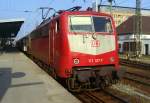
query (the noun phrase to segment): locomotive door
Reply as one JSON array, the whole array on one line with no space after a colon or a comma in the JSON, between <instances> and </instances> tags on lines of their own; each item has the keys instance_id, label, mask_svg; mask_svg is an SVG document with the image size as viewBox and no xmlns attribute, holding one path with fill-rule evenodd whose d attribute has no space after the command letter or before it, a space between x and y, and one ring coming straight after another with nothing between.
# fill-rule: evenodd
<instances>
[{"instance_id":1,"label":"locomotive door","mask_svg":"<svg viewBox=\"0 0 150 103\"><path fill-rule=\"evenodd\" d=\"M49 46L50 44L49 48L50 58L49 56L50 60L51 61L49 61L52 66L53 66L54 60L54 35L55 37L54 32L54 23L53 20L50 24L50 29L49 33L50 31L49 40Z\"/></svg>"},{"instance_id":2,"label":"locomotive door","mask_svg":"<svg viewBox=\"0 0 150 103\"><path fill-rule=\"evenodd\" d=\"M53 49L54 55L53 53L54 59L53 57L54 63L54 65L55 67L59 65L57 65L58 60L59 56L58 58L59 50L59 45L58 47L59 43L59 34L58 36L59 32L58 33L59 29L59 23L58 19L55 19L54 23L54 27L53 34L54 32L53 41L54 39L53 46L54 51Z\"/></svg>"},{"instance_id":3,"label":"locomotive door","mask_svg":"<svg viewBox=\"0 0 150 103\"><path fill-rule=\"evenodd\" d=\"M57 27L58 23L57 25L57 20L55 20L51 22L50 29L51 29L50 34L50 59L51 63L53 66L57 64L55 64L56 62L56 53L57 49L56 51L57 47L57 41L58 43L57 38Z\"/></svg>"}]
</instances>

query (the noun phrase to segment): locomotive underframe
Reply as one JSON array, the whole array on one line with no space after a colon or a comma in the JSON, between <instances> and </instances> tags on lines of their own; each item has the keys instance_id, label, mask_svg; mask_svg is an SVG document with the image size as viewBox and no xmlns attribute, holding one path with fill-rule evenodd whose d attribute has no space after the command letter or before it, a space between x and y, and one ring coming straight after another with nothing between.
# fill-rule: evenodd
<instances>
[{"instance_id":1,"label":"locomotive underframe","mask_svg":"<svg viewBox=\"0 0 150 103\"><path fill-rule=\"evenodd\" d=\"M106 87L111 85L112 84L117 83L119 79L120 79L124 73L124 71L117 70L116 71L114 66L106 66L102 67L77 67L73 68L73 73L72 77L67 79L67 85L70 91L75 91L73 92L77 91L76 92L83 90L91 90L102 89ZM122 75L118 75L118 74L122 74Z\"/></svg>"}]
</instances>

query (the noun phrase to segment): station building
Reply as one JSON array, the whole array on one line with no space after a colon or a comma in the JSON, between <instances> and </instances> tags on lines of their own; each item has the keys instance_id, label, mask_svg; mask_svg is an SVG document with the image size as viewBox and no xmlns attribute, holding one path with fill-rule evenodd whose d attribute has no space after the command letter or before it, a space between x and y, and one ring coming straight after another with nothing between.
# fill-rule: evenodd
<instances>
[{"instance_id":1,"label":"station building","mask_svg":"<svg viewBox=\"0 0 150 103\"><path fill-rule=\"evenodd\" d=\"M24 19L20 18L16 19L5 19L1 20L0 18L0 49L4 47L5 46L10 46L14 44L12 44L19 31L21 27L24 22Z\"/></svg>"},{"instance_id":2,"label":"station building","mask_svg":"<svg viewBox=\"0 0 150 103\"><path fill-rule=\"evenodd\" d=\"M119 52L122 53L125 51L128 51L133 52L135 49L135 41L136 27L135 29L136 22L135 18L137 17L134 16L129 17L125 22L124 22L117 27L117 31L119 40ZM149 27L150 21L150 16L143 16L141 17L142 21L141 27L142 27L140 38L141 46L141 54L148 55L150 55L150 25Z\"/></svg>"}]
</instances>

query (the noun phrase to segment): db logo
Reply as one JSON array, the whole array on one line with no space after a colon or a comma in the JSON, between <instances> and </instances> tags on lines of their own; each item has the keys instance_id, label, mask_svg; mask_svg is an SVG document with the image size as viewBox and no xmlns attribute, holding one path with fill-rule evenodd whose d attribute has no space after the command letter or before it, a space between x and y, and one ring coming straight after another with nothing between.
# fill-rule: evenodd
<instances>
[{"instance_id":1,"label":"db logo","mask_svg":"<svg viewBox=\"0 0 150 103\"><path fill-rule=\"evenodd\" d=\"M99 47L100 45L100 41L98 40L92 40L91 45L93 47Z\"/></svg>"}]
</instances>

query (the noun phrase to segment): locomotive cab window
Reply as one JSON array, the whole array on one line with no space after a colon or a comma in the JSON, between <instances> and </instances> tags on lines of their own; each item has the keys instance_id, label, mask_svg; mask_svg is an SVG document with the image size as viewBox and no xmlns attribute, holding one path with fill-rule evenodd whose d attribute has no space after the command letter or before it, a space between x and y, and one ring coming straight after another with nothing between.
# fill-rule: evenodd
<instances>
[{"instance_id":1,"label":"locomotive cab window","mask_svg":"<svg viewBox=\"0 0 150 103\"><path fill-rule=\"evenodd\" d=\"M71 16L70 19L70 30L74 32L92 32L92 21L90 15L89 17L79 16Z\"/></svg>"},{"instance_id":2,"label":"locomotive cab window","mask_svg":"<svg viewBox=\"0 0 150 103\"><path fill-rule=\"evenodd\" d=\"M109 18L101 17L93 17L93 21L95 30L95 32L104 32L111 33L112 32L112 28L110 19Z\"/></svg>"},{"instance_id":3,"label":"locomotive cab window","mask_svg":"<svg viewBox=\"0 0 150 103\"><path fill-rule=\"evenodd\" d=\"M70 21L70 25L69 25L71 33L72 32L101 32L112 33L112 26L110 18L106 17L102 17L90 16L70 16L69 23Z\"/></svg>"}]
</instances>

